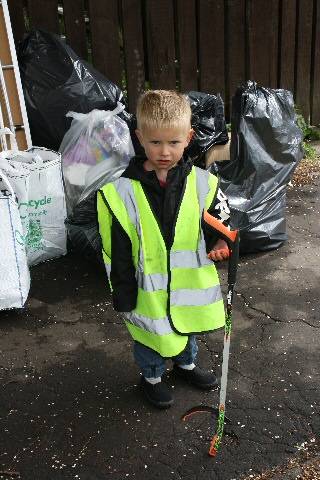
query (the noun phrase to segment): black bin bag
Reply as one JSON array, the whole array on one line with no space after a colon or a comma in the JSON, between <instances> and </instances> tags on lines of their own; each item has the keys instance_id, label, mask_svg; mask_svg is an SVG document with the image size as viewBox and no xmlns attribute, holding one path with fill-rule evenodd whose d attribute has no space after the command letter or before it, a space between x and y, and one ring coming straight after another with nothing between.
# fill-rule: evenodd
<instances>
[{"instance_id":1,"label":"black bin bag","mask_svg":"<svg viewBox=\"0 0 320 480\"><path fill-rule=\"evenodd\" d=\"M199 166L203 167L205 163L204 160L204 153L214 145L227 143L229 139L225 121L223 100L219 94L215 95L194 91L190 91L187 95L189 100L192 112L192 117L191 121L194 132L194 136L186 150L187 155Z\"/></svg>"},{"instance_id":2,"label":"black bin bag","mask_svg":"<svg viewBox=\"0 0 320 480\"><path fill-rule=\"evenodd\" d=\"M270 250L278 247L287 240L285 215L286 197L286 188L296 167L303 156L302 144L303 136L301 131L297 125L292 94L288 90L259 87L255 82L249 81L242 86L238 88L232 101L232 126L230 152L230 162L217 162L218 174L221 179L220 187L228 197L231 209L231 225L240 230L240 252L245 253L250 253Z\"/></svg>"},{"instance_id":3,"label":"black bin bag","mask_svg":"<svg viewBox=\"0 0 320 480\"><path fill-rule=\"evenodd\" d=\"M86 200L78 203L74 209L72 214L65 221L67 227L68 235L71 245L74 249L82 254L85 258L95 260L99 263L103 264L102 253L102 245L99 233L98 221L96 205L96 199L97 193L93 192Z\"/></svg>"},{"instance_id":4,"label":"black bin bag","mask_svg":"<svg viewBox=\"0 0 320 480\"><path fill-rule=\"evenodd\" d=\"M124 104L122 91L85 61L79 58L71 48L57 35L40 30L35 30L28 34L20 44L18 50L18 58L25 100L33 144L51 149L58 150L64 135L71 125L71 119L65 116L68 111L74 111L80 113L89 113L92 109L112 110L117 106L117 102ZM124 111L118 115L130 125L131 115Z\"/></svg>"},{"instance_id":5,"label":"black bin bag","mask_svg":"<svg viewBox=\"0 0 320 480\"><path fill-rule=\"evenodd\" d=\"M102 245L99 232L96 201L97 199L97 191L106 184L114 181L121 176L125 168L124 166L117 166L110 169L106 163L106 168L98 173L93 181L83 191L78 201L70 214L65 221L70 242L72 247L86 257L93 260L97 260L98 264L103 264L102 253Z\"/></svg>"}]
</instances>

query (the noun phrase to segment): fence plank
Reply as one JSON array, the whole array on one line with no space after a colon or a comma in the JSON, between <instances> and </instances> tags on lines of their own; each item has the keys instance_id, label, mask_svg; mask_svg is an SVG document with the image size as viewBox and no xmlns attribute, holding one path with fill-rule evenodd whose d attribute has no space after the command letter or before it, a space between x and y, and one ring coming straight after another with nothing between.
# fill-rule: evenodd
<instances>
[{"instance_id":1,"label":"fence plank","mask_svg":"<svg viewBox=\"0 0 320 480\"><path fill-rule=\"evenodd\" d=\"M224 54L225 50L224 39L224 0L199 0L199 11L198 16L199 22L198 26L199 38L199 50L200 90L207 93L211 93L215 94L220 93L223 98L225 93L225 75L224 71L225 61Z\"/></svg>"},{"instance_id":2,"label":"fence plank","mask_svg":"<svg viewBox=\"0 0 320 480\"><path fill-rule=\"evenodd\" d=\"M249 0L248 7L249 50L249 71L250 79L255 81L263 86L277 88L278 52L278 36L279 4L278 0L270 0L267 2L264 0Z\"/></svg>"},{"instance_id":3,"label":"fence plank","mask_svg":"<svg viewBox=\"0 0 320 480\"><path fill-rule=\"evenodd\" d=\"M128 100L129 110L133 113L136 108L137 99L144 89L145 80L144 57L142 23L141 0L122 0L122 13L123 27L124 49L127 82Z\"/></svg>"},{"instance_id":4,"label":"fence plank","mask_svg":"<svg viewBox=\"0 0 320 480\"><path fill-rule=\"evenodd\" d=\"M119 28L118 5L117 0L109 0L105 3L100 0L89 0L90 27L91 33L93 63L96 68L110 80L122 88L121 62L120 59L120 37Z\"/></svg>"},{"instance_id":5,"label":"fence plank","mask_svg":"<svg viewBox=\"0 0 320 480\"><path fill-rule=\"evenodd\" d=\"M311 70L311 59L312 37L312 27L313 3L308 0L299 0L298 5L298 23L297 28L298 32L297 39L297 62L296 85L296 103L305 119L309 122L310 110L310 92Z\"/></svg>"},{"instance_id":6,"label":"fence plank","mask_svg":"<svg viewBox=\"0 0 320 480\"><path fill-rule=\"evenodd\" d=\"M28 8L30 20L30 28L38 28L54 33L59 33L58 14L58 0L28 0Z\"/></svg>"},{"instance_id":7,"label":"fence plank","mask_svg":"<svg viewBox=\"0 0 320 480\"><path fill-rule=\"evenodd\" d=\"M294 93L295 65L295 51L296 41L295 37L296 29L296 0L282 0L282 8L280 21L281 29L280 27L281 32L280 59L279 86L282 88L288 89Z\"/></svg>"},{"instance_id":8,"label":"fence plank","mask_svg":"<svg viewBox=\"0 0 320 480\"><path fill-rule=\"evenodd\" d=\"M23 11L23 0L9 0L8 5L10 16L10 20L12 28L14 38L16 43L22 39L25 32L24 16Z\"/></svg>"},{"instance_id":9,"label":"fence plank","mask_svg":"<svg viewBox=\"0 0 320 480\"><path fill-rule=\"evenodd\" d=\"M146 3L146 19L147 35L148 57L148 64L149 78L152 88L176 89L175 56L174 20L173 4L171 0L148 0Z\"/></svg>"},{"instance_id":10,"label":"fence plank","mask_svg":"<svg viewBox=\"0 0 320 480\"><path fill-rule=\"evenodd\" d=\"M231 106L232 98L238 86L246 79L245 34L245 0L227 0L227 30L228 44L226 45L227 55L226 54L227 60L226 61L228 66L226 104L226 117L230 118Z\"/></svg>"},{"instance_id":11,"label":"fence plank","mask_svg":"<svg viewBox=\"0 0 320 480\"><path fill-rule=\"evenodd\" d=\"M68 0L64 2L64 6L63 10L64 14L64 19L66 34L66 38L67 42L79 56L86 59L87 57L87 51L86 30L84 16L84 0Z\"/></svg>"},{"instance_id":12,"label":"fence plank","mask_svg":"<svg viewBox=\"0 0 320 480\"><path fill-rule=\"evenodd\" d=\"M316 0L316 11L314 39L314 54L313 65L312 92L312 106L311 111L312 115L310 124L315 125L320 125L320 0Z\"/></svg>"},{"instance_id":13,"label":"fence plank","mask_svg":"<svg viewBox=\"0 0 320 480\"><path fill-rule=\"evenodd\" d=\"M194 0L177 0L176 7L177 46L177 52L179 59L179 87L180 91L185 92L192 90L198 90L197 57L196 9L196 5Z\"/></svg>"}]
</instances>

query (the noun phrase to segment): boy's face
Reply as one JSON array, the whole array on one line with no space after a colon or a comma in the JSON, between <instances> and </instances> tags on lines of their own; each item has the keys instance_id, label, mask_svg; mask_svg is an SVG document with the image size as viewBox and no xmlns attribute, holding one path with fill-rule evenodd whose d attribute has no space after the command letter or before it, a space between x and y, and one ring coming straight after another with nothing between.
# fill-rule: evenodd
<instances>
[{"instance_id":1,"label":"boy's face","mask_svg":"<svg viewBox=\"0 0 320 480\"><path fill-rule=\"evenodd\" d=\"M136 130L136 133L145 151L149 168L150 167L156 171L168 170L175 166L178 163L182 156L184 151L192 137L193 132L192 129L178 128L146 128L142 130Z\"/></svg>"}]
</instances>

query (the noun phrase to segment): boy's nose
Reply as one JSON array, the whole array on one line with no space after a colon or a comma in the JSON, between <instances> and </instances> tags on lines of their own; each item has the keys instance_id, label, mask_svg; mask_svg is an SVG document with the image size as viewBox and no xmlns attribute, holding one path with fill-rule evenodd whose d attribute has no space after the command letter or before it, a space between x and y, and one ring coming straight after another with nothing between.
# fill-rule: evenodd
<instances>
[{"instance_id":1,"label":"boy's nose","mask_svg":"<svg viewBox=\"0 0 320 480\"><path fill-rule=\"evenodd\" d=\"M169 149L168 145L163 144L162 146L161 153L164 157L165 156L169 155L170 151L169 153Z\"/></svg>"}]
</instances>

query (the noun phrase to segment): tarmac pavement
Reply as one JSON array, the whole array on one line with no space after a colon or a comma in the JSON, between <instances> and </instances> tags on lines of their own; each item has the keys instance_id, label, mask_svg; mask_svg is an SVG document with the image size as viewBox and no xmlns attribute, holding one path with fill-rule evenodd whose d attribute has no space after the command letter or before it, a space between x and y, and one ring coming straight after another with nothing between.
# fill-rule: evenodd
<instances>
[{"instance_id":1,"label":"tarmac pavement","mask_svg":"<svg viewBox=\"0 0 320 480\"><path fill-rule=\"evenodd\" d=\"M172 386L176 403L167 411L159 411L144 402L139 389L139 374L132 357L131 340L119 316L113 312L104 272L94 263L73 254L32 268L32 286L25 310L0 312L0 373L1 377L0 442L0 480L57 480L64 479L99 480L122 480L134 478L141 480L236 480L283 464L308 442L312 443L319 437L319 348L320 238L319 205L320 181L316 186L294 187L288 191L287 222L289 241L278 250L241 257L234 306L226 413L233 423L227 426L221 452L213 459L207 453L216 421L204 413L182 423L180 417L188 408L200 403L218 406L218 391L203 392L186 385L168 372L167 380ZM199 338L199 364L220 374L223 343L223 330ZM226 265L220 268L222 283L226 284Z\"/></svg>"}]
</instances>

